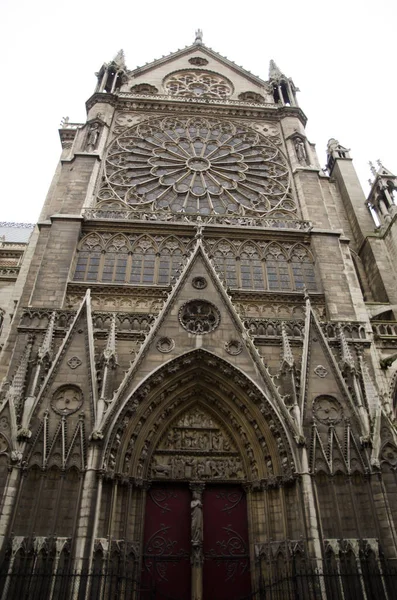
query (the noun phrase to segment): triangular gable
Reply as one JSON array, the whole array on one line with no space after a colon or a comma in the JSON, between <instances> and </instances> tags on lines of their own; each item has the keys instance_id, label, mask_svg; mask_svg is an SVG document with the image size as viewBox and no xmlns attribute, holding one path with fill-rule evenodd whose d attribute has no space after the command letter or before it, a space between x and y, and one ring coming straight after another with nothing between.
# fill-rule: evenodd
<instances>
[{"instance_id":1,"label":"triangular gable","mask_svg":"<svg viewBox=\"0 0 397 600\"><path fill-rule=\"evenodd\" d=\"M38 408L41 404L40 413L48 408L48 400L56 401L53 396L55 391L62 387L69 385L76 388L77 395L81 394L82 403L77 412L85 411L88 417L90 413L94 416L96 411L97 403L96 373L95 366L93 331L90 302L90 291L88 290L66 336L62 343L36 399L32 398L32 402L25 404L23 423L25 427L29 428L34 411L38 417ZM63 415L62 408L55 407L54 412Z\"/></svg>"},{"instance_id":2,"label":"triangular gable","mask_svg":"<svg viewBox=\"0 0 397 600\"><path fill-rule=\"evenodd\" d=\"M152 327L135 360L116 393L111 407L105 415L101 425L102 432L107 423L120 411L124 402L131 394L156 368L160 368L165 362L199 348L207 350L241 369L250 377L257 380L266 396L272 403L279 416L297 436L298 431L272 380L230 299L202 246L199 239L196 248ZM214 307L214 316L219 311L219 324L208 336L204 330L201 336L189 333L189 324L184 323L184 309L186 303L205 300ZM187 334L182 337L181 332L184 328Z\"/></svg>"},{"instance_id":3,"label":"triangular gable","mask_svg":"<svg viewBox=\"0 0 397 600\"><path fill-rule=\"evenodd\" d=\"M143 66L137 68L129 72L129 75L136 78L153 70L159 67L163 67L178 59L194 54L206 56L209 58L214 60L243 77L250 80L253 83L259 86L264 86L266 82L241 66L237 65L232 61L211 49L203 44L197 44L195 43L178 50L151 62Z\"/></svg>"},{"instance_id":4,"label":"triangular gable","mask_svg":"<svg viewBox=\"0 0 397 600\"><path fill-rule=\"evenodd\" d=\"M360 424L361 434L365 434L365 428L361 420L352 397L335 358L308 299L307 298L305 334L302 363L301 395L300 400L302 419L308 423L312 421L312 404L316 397L322 395L332 396L348 406L349 411Z\"/></svg>"}]
</instances>

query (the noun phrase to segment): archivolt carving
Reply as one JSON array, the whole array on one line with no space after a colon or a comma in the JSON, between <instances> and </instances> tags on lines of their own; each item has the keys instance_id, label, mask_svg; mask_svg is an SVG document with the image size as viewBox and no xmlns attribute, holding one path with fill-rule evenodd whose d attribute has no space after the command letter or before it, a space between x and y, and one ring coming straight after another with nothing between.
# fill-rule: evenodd
<instances>
[{"instance_id":1,"label":"archivolt carving","mask_svg":"<svg viewBox=\"0 0 397 600\"><path fill-rule=\"evenodd\" d=\"M199 402L202 407L211 407L217 421L227 423L238 446L245 470L252 479L282 474L289 475L294 472L295 466L289 441L277 414L271 404L262 393L245 375L225 361L203 350L196 350L171 361L150 377L133 394L118 415L109 432L103 458L103 467L109 474L122 473L140 479L149 475L149 462L158 443L169 429L169 420L176 417L189 404ZM168 458L162 467L157 468L157 476L161 478L173 476ZM116 402L109 411L109 420L118 409ZM230 463L230 468L238 468Z\"/></svg>"}]
</instances>

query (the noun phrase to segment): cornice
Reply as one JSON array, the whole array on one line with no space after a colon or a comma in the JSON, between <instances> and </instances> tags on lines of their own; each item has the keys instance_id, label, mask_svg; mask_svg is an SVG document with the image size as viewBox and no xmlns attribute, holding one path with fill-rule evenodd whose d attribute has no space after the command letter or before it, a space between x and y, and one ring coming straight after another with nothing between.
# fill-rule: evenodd
<instances>
[{"instance_id":1,"label":"cornice","mask_svg":"<svg viewBox=\"0 0 397 600\"><path fill-rule=\"evenodd\" d=\"M299 292L293 291L287 292L273 291L275 292L268 291L244 290L240 290L229 288L228 292L234 301L243 301L262 302L270 304L273 302L305 302L305 296L304 292ZM313 305L324 304L325 302L325 294L318 292L310 292L310 300Z\"/></svg>"},{"instance_id":2,"label":"cornice","mask_svg":"<svg viewBox=\"0 0 397 600\"><path fill-rule=\"evenodd\" d=\"M235 100L224 100L176 97L165 95L141 95L128 92L120 92L116 94L96 93L87 100L86 105L87 112L98 103L108 103L120 110L129 110L151 112L177 112L181 114L187 113L192 114L221 115L231 117L267 119L277 121L285 117L297 117L305 127L307 119L300 107L282 106L271 103L258 103Z\"/></svg>"},{"instance_id":3,"label":"cornice","mask_svg":"<svg viewBox=\"0 0 397 600\"><path fill-rule=\"evenodd\" d=\"M92 295L109 295L143 297L147 298L164 299L172 289L171 286L164 286L154 285L148 286L133 284L125 284L121 285L117 284L105 283L82 282L70 281L67 286L67 293L71 293L84 294L90 287Z\"/></svg>"},{"instance_id":4,"label":"cornice","mask_svg":"<svg viewBox=\"0 0 397 600\"><path fill-rule=\"evenodd\" d=\"M141 212L130 210L124 210L87 208L83 212L84 221L90 227L100 227L113 228L153 230L157 231L184 232L189 233L196 230L199 224L204 230L213 233L225 233L225 229L238 235L242 233L252 235L256 235L263 232L267 235L297 237L308 237L312 227L311 221L291 220L261 216L221 215L192 215L185 213L159 213Z\"/></svg>"}]
</instances>

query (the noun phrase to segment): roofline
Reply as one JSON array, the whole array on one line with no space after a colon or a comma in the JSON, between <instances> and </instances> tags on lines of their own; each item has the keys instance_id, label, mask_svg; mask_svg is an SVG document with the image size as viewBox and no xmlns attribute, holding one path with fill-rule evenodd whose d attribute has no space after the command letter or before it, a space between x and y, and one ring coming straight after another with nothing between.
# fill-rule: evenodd
<instances>
[{"instance_id":1,"label":"roofline","mask_svg":"<svg viewBox=\"0 0 397 600\"><path fill-rule=\"evenodd\" d=\"M205 53L209 56L223 63L237 73L243 74L247 78L251 79L255 83L264 86L268 82L256 76L242 67L237 65L232 61L229 60L203 44L194 43L194 44L170 53L170 54L159 59L157 59L143 66L127 72L130 75L136 76L147 72L173 59L195 51L201 51Z\"/></svg>"}]
</instances>

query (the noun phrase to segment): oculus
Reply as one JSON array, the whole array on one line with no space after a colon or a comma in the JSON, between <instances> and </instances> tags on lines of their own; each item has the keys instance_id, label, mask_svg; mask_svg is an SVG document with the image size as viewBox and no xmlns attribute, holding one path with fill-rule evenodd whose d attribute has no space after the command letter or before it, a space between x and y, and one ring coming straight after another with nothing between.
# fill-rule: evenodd
<instances>
[{"instance_id":1,"label":"oculus","mask_svg":"<svg viewBox=\"0 0 397 600\"><path fill-rule=\"evenodd\" d=\"M163 211L177 213L204 214L270 215L283 218L296 218L296 206L291 195L290 175L285 158L279 149L270 139L241 123L201 117L189 118L166 117L153 119L137 124L121 134L113 141L108 150L105 168L105 183L98 196L98 200L111 196L133 206L134 209L150 212Z\"/></svg>"},{"instance_id":2,"label":"oculus","mask_svg":"<svg viewBox=\"0 0 397 600\"><path fill-rule=\"evenodd\" d=\"M51 406L54 411L62 416L66 416L75 412L82 406L83 400L83 395L81 390L78 386L72 385L63 385L56 390L51 401Z\"/></svg>"},{"instance_id":3,"label":"oculus","mask_svg":"<svg viewBox=\"0 0 397 600\"><path fill-rule=\"evenodd\" d=\"M205 334L214 331L218 326L220 322L220 314L217 308L209 302L201 300L194 300L187 302L180 308L179 315L179 319L182 326L189 332L195 334Z\"/></svg>"},{"instance_id":4,"label":"oculus","mask_svg":"<svg viewBox=\"0 0 397 600\"><path fill-rule=\"evenodd\" d=\"M193 65L198 66L203 66L207 65L209 61L203 57L197 56L195 57L190 58L188 62Z\"/></svg>"},{"instance_id":5,"label":"oculus","mask_svg":"<svg viewBox=\"0 0 397 600\"><path fill-rule=\"evenodd\" d=\"M207 286L207 282L205 278L201 276L197 276L192 279L192 286L196 289L205 289Z\"/></svg>"},{"instance_id":6,"label":"oculus","mask_svg":"<svg viewBox=\"0 0 397 600\"><path fill-rule=\"evenodd\" d=\"M225 99L231 95L233 91L233 87L229 81L219 75L201 70L194 70L175 73L165 80L164 86L166 93L174 96L212 98L219 99Z\"/></svg>"}]
</instances>

